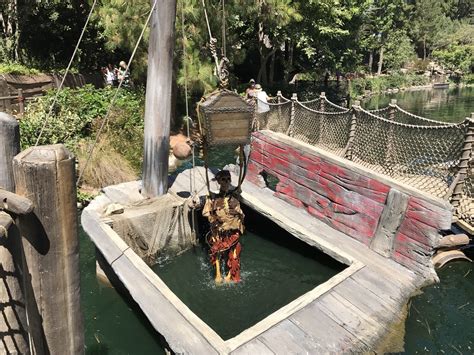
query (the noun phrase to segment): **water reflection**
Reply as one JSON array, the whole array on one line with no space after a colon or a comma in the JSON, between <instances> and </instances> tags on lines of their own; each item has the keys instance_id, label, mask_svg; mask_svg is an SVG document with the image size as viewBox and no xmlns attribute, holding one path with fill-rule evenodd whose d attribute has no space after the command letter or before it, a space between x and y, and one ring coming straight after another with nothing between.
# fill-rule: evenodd
<instances>
[{"instance_id":1,"label":"water reflection","mask_svg":"<svg viewBox=\"0 0 474 355\"><path fill-rule=\"evenodd\" d=\"M460 122L471 115L474 110L474 88L470 87L468 88L430 89L415 91L406 91L393 94L387 94L371 97L362 103L363 108L374 109L385 107L389 104L391 99L396 99L398 105L407 111L427 118L447 122Z\"/></svg>"}]
</instances>

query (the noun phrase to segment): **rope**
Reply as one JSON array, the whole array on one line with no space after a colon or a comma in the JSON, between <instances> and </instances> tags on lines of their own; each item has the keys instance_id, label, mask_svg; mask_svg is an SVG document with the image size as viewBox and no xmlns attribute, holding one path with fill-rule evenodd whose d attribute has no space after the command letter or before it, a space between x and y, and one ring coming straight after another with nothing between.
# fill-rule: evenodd
<instances>
[{"instance_id":1,"label":"rope","mask_svg":"<svg viewBox=\"0 0 474 355\"><path fill-rule=\"evenodd\" d=\"M97 3L97 0L95 0L91 8L86 21L83 27L82 31L75 48L64 75L59 86L52 103L49 108L48 114L46 116L42 127L35 144L35 148L38 144L47 125L53 109L56 103L65 81L65 80L73 62L84 34L89 22L92 15L94 9Z\"/></svg>"},{"instance_id":2,"label":"rope","mask_svg":"<svg viewBox=\"0 0 474 355\"><path fill-rule=\"evenodd\" d=\"M211 53L215 61L217 75L219 71L219 63L216 50L216 43L217 41L212 35L210 24L206 8L205 1L206 0L202 0L202 3L206 21L209 37L209 41Z\"/></svg>"},{"instance_id":3,"label":"rope","mask_svg":"<svg viewBox=\"0 0 474 355\"><path fill-rule=\"evenodd\" d=\"M190 140L190 126L189 122L191 119L189 115L188 90L188 80L186 64L187 64L186 57L186 40L184 26L185 26L184 7L184 1L181 4L181 24L182 30L183 52L183 62L184 78L185 98L186 120L186 127L188 140ZM192 164L193 168L190 173L190 185L191 199L194 199L197 194L195 186L196 186L195 179L195 154L194 145L192 145ZM195 232L196 229L195 224L195 213L191 213L191 223L192 231L194 239L196 239Z\"/></svg>"},{"instance_id":4,"label":"rope","mask_svg":"<svg viewBox=\"0 0 474 355\"><path fill-rule=\"evenodd\" d=\"M93 151L98 142L99 137L105 125L109 118L112 108L114 107L115 101L124 81L125 77L124 75L119 83L118 87L116 89L106 114L97 134L94 143L91 145L87 154L87 158L86 162L81 170L78 178L76 184L77 186L81 181L82 177L89 163L92 156ZM141 33L137 41L131 56L127 64L125 71L128 72L129 67L137 51L139 45L142 39L151 17L154 10L155 10L156 6L158 0L155 0L146 21L144 25Z\"/></svg>"}]
</instances>

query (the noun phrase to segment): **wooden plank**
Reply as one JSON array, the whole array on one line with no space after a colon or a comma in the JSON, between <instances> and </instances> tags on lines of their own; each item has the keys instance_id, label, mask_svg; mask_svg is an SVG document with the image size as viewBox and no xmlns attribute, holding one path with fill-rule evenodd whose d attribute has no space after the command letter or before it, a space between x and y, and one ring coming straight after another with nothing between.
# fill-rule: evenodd
<instances>
[{"instance_id":1,"label":"wooden plank","mask_svg":"<svg viewBox=\"0 0 474 355\"><path fill-rule=\"evenodd\" d=\"M383 324L389 324L400 319L398 310L395 310L392 306L392 304L385 299L383 294L377 294L362 286L351 278L348 278L334 288L334 292L348 301L363 312Z\"/></svg>"},{"instance_id":2,"label":"wooden plank","mask_svg":"<svg viewBox=\"0 0 474 355\"><path fill-rule=\"evenodd\" d=\"M295 324L287 319L276 325L259 336L258 339L276 354L302 354L320 352L324 351L324 345L316 341Z\"/></svg>"},{"instance_id":3,"label":"wooden plank","mask_svg":"<svg viewBox=\"0 0 474 355\"><path fill-rule=\"evenodd\" d=\"M243 345L231 352L231 354L246 355L254 355L258 354L265 355L270 355L275 354L275 353L259 340L253 340Z\"/></svg>"},{"instance_id":4,"label":"wooden plank","mask_svg":"<svg viewBox=\"0 0 474 355\"><path fill-rule=\"evenodd\" d=\"M212 119L210 123L213 129L228 129L232 130L236 129L240 130L241 129L247 129L247 134L250 124L249 120L245 119L223 120L216 119Z\"/></svg>"},{"instance_id":5,"label":"wooden plank","mask_svg":"<svg viewBox=\"0 0 474 355\"><path fill-rule=\"evenodd\" d=\"M230 349L235 349L241 344L246 342L269 329L278 323L286 319L293 314L311 303L319 297L329 291L333 287L338 284L363 267L360 263L354 263L348 268L329 279L329 280L284 306L277 311L271 314L250 328L247 329L235 337L226 341L226 343Z\"/></svg>"},{"instance_id":6,"label":"wooden plank","mask_svg":"<svg viewBox=\"0 0 474 355\"><path fill-rule=\"evenodd\" d=\"M400 191L420 199L428 202L434 206L440 207L442 209L448 209L452 208L448 202L439 198L434 197L429 194L413 188L405 184L400 183L393 179L365 168L355 163L326 151L320 149L311 145L277 132L265 131L260 131L252 134L258 138L263 139L271 139L292 146L317 157L323 157L331 164L339 165L356 173L375 180L379 183L393 187Z\"/></svg>"},{"instance_id":7,"label":"wooden plank","mask_svg":"<svg viewBox=\"0 0 474 355\"><path fill-rule=\"evenodd\" d=\"M320 299L318 300L318 304L326 315L337 322L342 327L355 336L361 343L366 345L370 349L386 330L381 324L366 314L336 293L330 292Z\"/></svg>"},{"instance_id":8,"label":"wooden plank","mask_svg":"<svg viewBox=\"0 0 474 355\"><path fill-rule=\"evenodd\" d=\"M368 350L366 344L360 344L358 339L325 313L317 302L314 302L305 308L293 315L289 319L324 348L323 352L339 353L363 351Z\"/></svg>"},{"instance_id":9,"label":"wooden plank","mask_svg":"<svg viewBox=\"0 0 474 355\"><path fill-rule=\"evenodd\" d=\"M408 195L393 188L390 191L388 195L386 205L383 211L374 236L371 243L370 248L380 254L386 257L390 257L392 255L394 246L395 236L404 218L406 209L407 209L409 196Z\"/></svg>"}]
</instances>

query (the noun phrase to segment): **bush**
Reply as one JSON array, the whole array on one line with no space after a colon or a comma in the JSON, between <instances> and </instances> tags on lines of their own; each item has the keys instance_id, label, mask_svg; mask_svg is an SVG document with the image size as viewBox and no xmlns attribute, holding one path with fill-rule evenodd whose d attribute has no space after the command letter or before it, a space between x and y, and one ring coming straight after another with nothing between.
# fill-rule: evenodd
<instances>
[{"instance_id":1,"label":"bush","mask_svg":"<svg viewBox=\"0 0 474 355\"><path fill-rule=\"evenodd\" d=\"M48 119L47 116L57 92L51 91L46 95L29 104L23 117L20 121L21 143L23 149L34 145L45 122L47 123L40 138L39 144L50 144L63 143L77 156L82 146L95 139L97 133L108 111L115 89L108 88L104 89L96 89L89 85L77 89L62 89ZM107 124L104 128L103 134L111 144L114 151L123 156L133 168L136 174L140 168L143 148L143 128L144 96L142 91L133 92L121 90L109 115Z\"/></svg>"},{"instance_id":2,"label":"bush","mask_svg":"<svg viewBox=\"0 0 474 355\"><path fill-rule=\"evenodd\" d=\"M21 64L15 63L0 63L0 74L6 74L27 75L36 75L40 73L40 71L36 69L32 68L29 68Z\"/></svg>"},{"instance_id":3,"label":"bush","mask_svg":"<svg viewBox=\"0 0 474 355\"><path fill-rule=\"evenodd\" d=\"M358 78L351 81L349 88L349 93L351 97L356 97L361 95L368 91L375 93L379 93L388 90L386 89L405 88L413 86L427 85L431 81L428 77L421 75L394 73L389 76L381 76L369 78Z\"/></svg>"}]
</instances>

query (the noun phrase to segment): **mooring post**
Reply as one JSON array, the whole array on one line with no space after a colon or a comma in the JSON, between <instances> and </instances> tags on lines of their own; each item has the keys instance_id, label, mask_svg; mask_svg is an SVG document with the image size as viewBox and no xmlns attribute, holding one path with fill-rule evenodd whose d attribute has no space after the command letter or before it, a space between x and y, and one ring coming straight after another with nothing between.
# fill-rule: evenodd
<instances>
[{"instance_id":1,"label":"mooring post","mask_svg":"<svg viewBox=\"0 0 474 355\"><path fill-rule=\"evenodd\" d=\"M395 99L391 99L389 106L389 119L392 121L396 120L395 119L395 115L397 103L397 100Z\"/></svg>"},{"instance_id":2,"label":"mooring post","mask_svg":"<svg viewBox=\"0 0 474 355\"><path fill-rule=\"evenodd\" d=\"M461 157L458 164L458 172L454 182L453 183L453 188L450 188L446 197L444 198L449 199L451 196L451 203L454 208L455 214L459 205L460 201L464 192L464 182L466 178L468 172L469 164L469 160L473 159L474 139L474 113L471 113L471 118L467 118L468 124L469 125L465 135L464 144L462 150Z\"/></svg>"},{"instance_id":3,"label":"mooring post","mask_svg":"<svg viewBox=\"0 0 474 355\"><path fill-rule=\"evenodd\" d=\"M143 178L143 187L142 194L147 197L153 197L166 194L168 189L168 170L170 125L172 94L173 54L174 44L176 8L176 0L158 0L151 17L149 46L145 112L144 145Z\"/></svg>"},{"instance_id":4,"label":"mooring post","mask_svg":"<svg viewBox=\"0 0 474 355\"><path fill-rule=\"evenodd\" d=\"M75 176L75 158L60 144L56 145L31 147L17 155L13 160L16 194L27 197L33 202L34 212L19 218L19 226L22 237L24 254L25 293L29 327L33 353L42 354L82 354L84 350L84 341L80 294L79 247L77 224L77 210Z\"/></svg>"},{"instance_id":5,"label":"mooring post","mask_svg":"<svg viewBox=\"0 0 474 355\"><path fill-rule=\"evenodd\" d=\"M360 109L360 101L356 100L352 106L352 113L351 124L350 128L348 141L345 150L344 157L349 160L353 160L352 153L352 149L357 127L357 113Z\"/></svg>"},{"instance_id":6,"label":"mooring post","mask_svg":"<svg viewBox=\"0 0 474 355\"><path fill-rule=\"evenodd\" d=\"M24 354L29 354L29 343L27 329L25 302L22 288L21 245L21 239L18 229L15 225L12 215L1 211L6 209L10 203L8 196L15 190L12 161L15 155L19 153L20 147L19 125L15 118L4 113L0 113L0 188L8 192L1 194L0 203L0 301L1 307L0 334L2 334L2 343L0 343L0 352Z\"/></svg>"},{"instance_id":7,"label":"mooring post","mask_svg":"<svg viewBox=\"0 0 474 355\"><path fill-rule=\"evenodd\" d=\"M298 98L296 93L293 93L291 99L291 104L290 119L289 126L287 131L287 135L291 137L295 136L294 135L294 121L295 117L296 103Z\"/></svg>"}]
</instances>

